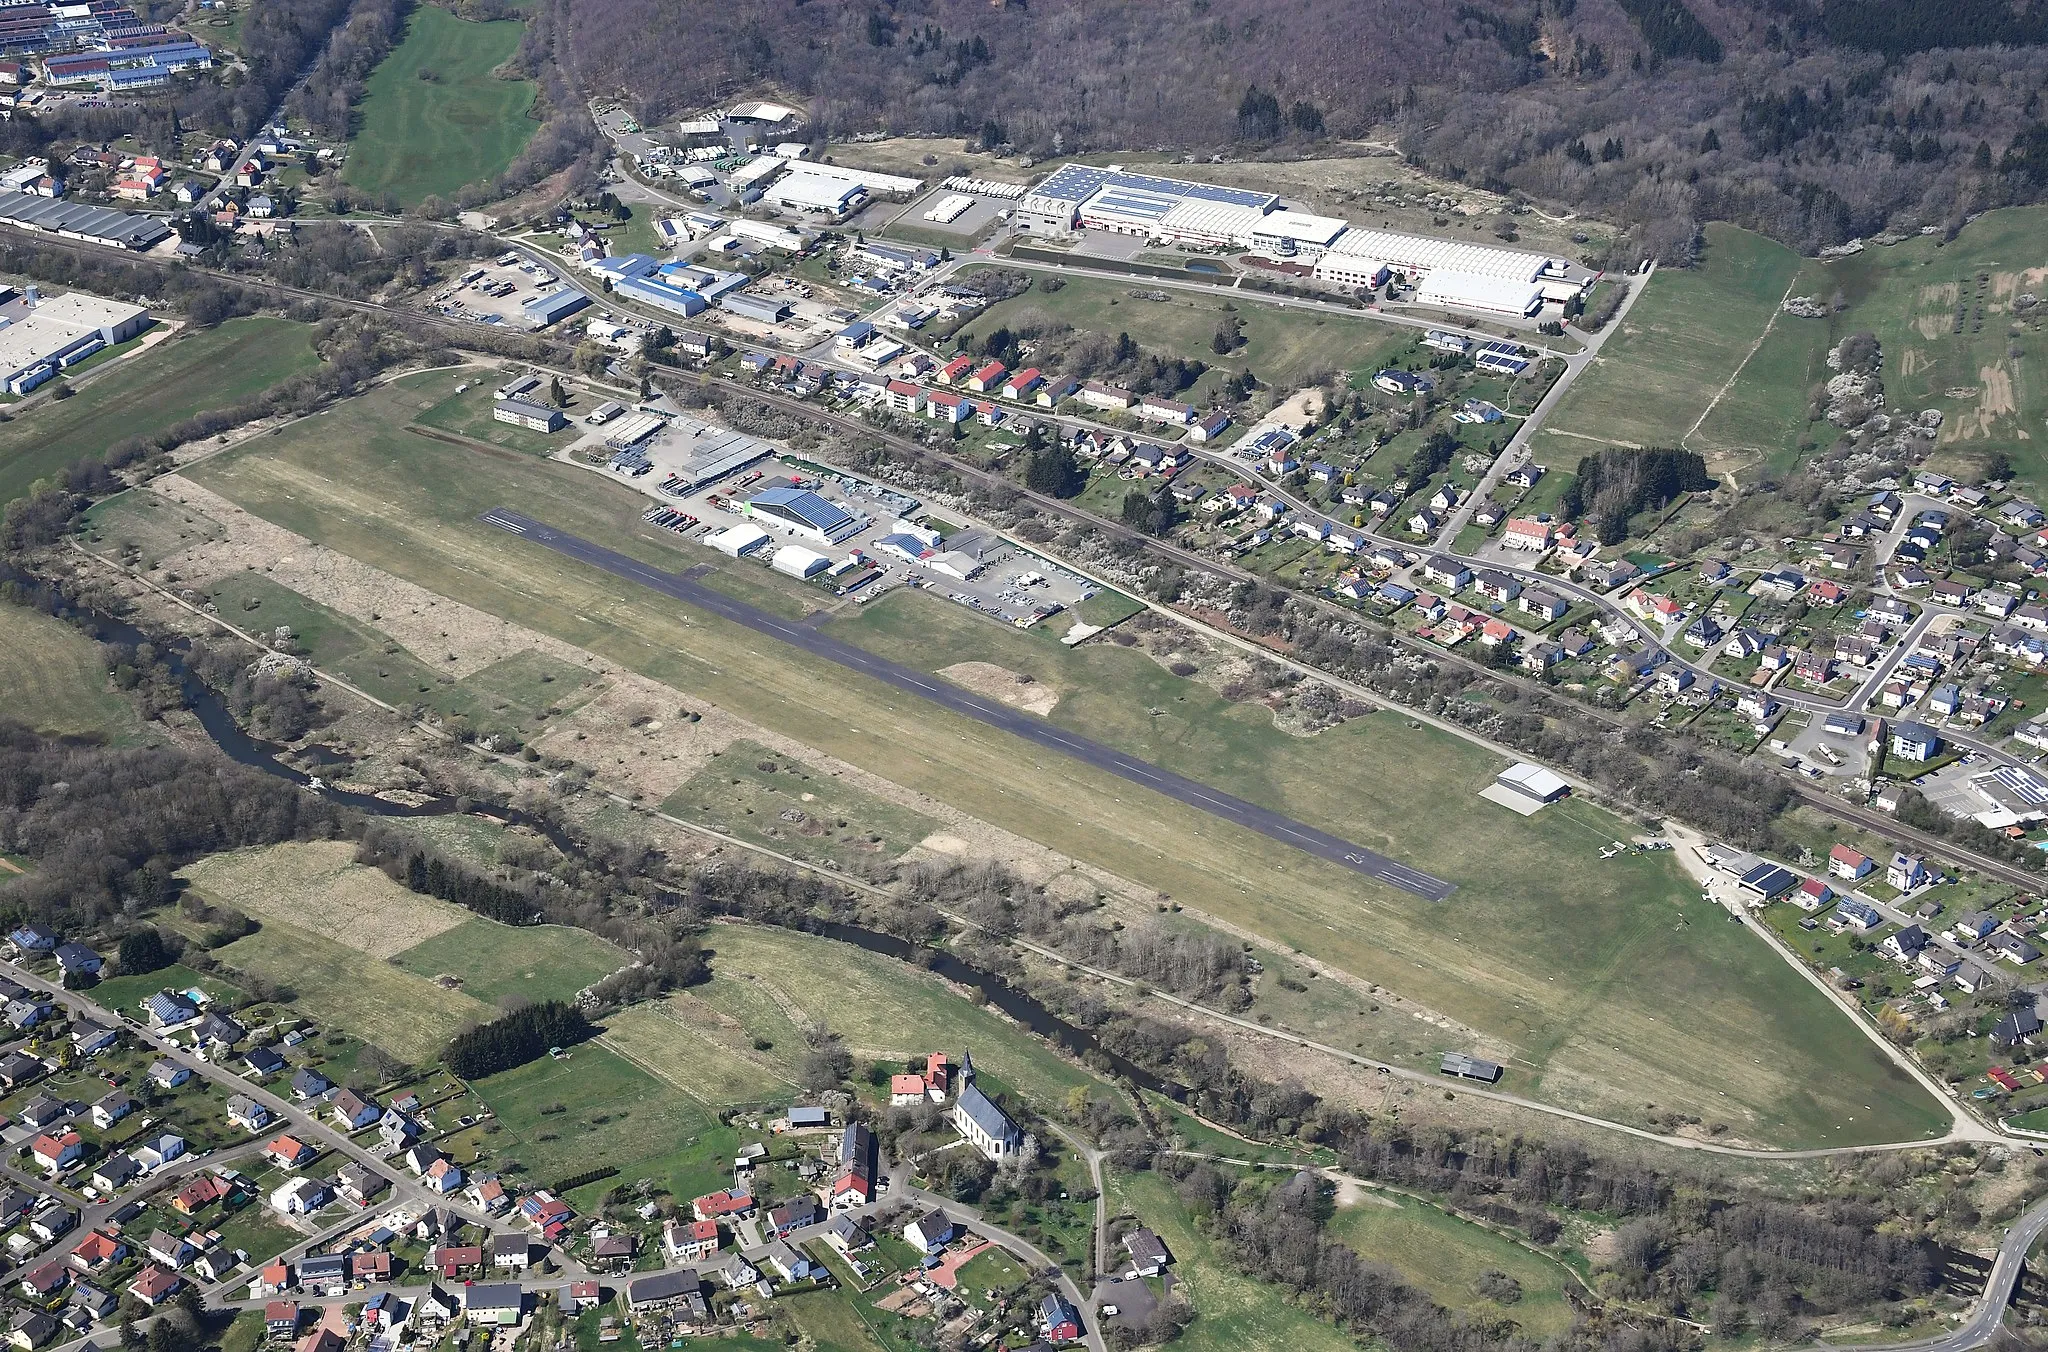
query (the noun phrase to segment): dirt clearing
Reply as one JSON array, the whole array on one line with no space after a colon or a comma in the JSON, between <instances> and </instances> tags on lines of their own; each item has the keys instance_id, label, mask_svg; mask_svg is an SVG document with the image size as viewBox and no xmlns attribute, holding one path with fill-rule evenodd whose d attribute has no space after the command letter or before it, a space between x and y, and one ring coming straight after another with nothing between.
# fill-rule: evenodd
<instances>
[{"instance_id":1,"label":"dirt clearing","mask_svg":"<svg viewBox=\"0 0 2048 1352\"><path fill-rule=\"evenodd\" d=\"M979 661L965 661L940 669L937 674L975 693L1012 707L1041 716L1051 715L1060 698L1060 691L1037 681L1028 674L1015 672L995 664Z\"/></svg>"}]
</instances>

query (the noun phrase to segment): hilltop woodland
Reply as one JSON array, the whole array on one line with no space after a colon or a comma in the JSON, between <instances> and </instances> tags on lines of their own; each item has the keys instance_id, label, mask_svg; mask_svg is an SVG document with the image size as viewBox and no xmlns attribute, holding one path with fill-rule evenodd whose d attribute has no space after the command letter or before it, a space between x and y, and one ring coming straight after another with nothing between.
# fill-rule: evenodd
<instances>
[{"instance_id":1,"label":"hilltop woodland","mask_svg":"<svg viewBox=\"0 0 2048 1352\"><path fill-rule=\"evenodd\" d=\"M1954 225L1973 209L2038 200L2048 191L2048 116L2039 93L2048 74L2048 9L1981 0L1936 6L1909 0L1278 0L1247 8L1199 0L1105 6L1077 1L895 0L860 7L766 0L675 7L656 0L555 0L569 15L568 63L585 88L627 91L647 125L764 86L809 100L814 139L873 131L951 136L1039 157L1154 146L1249 156L1328 152L1329 143L1395 135L1401 152L1455 179L1593 210L1637 227L1632 248L1674 262L1689 257L1704 220L1727 219L1807 250L1891 228Z\"/></svg>"}]
</instances>

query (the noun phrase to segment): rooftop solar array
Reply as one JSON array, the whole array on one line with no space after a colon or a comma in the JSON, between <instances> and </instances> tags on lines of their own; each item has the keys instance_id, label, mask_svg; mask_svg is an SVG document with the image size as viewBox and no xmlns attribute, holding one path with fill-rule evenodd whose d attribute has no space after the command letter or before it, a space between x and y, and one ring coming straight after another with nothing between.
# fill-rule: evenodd
<instances>
[{"instance_id":1,"label":"rooftop solar array","mask_svg":"<svg viewBox=\"0 0 2048 1352\"><path fill-rule=\"evenodd\" d=\"M62 233L131 248L146 248L171 234L167 226L157 218L37 196L24 191L0 192L0 221L24 227Z\"/></svg>"},{"instance_id":2,"label":"rooftop solar array","mask_svg":"<svg viewBox=\"0 0 2048 1352\"><path fill-rule=\"evenodd\" d=\"M1150 193L1169 199L1167 206L1178 200L1200 200L1265 209L1277 204L1278 198L1272 194L1203 183L1198 183L1077 164L1065 164L1032 190L1033 196L1078 203L1086 200L1107 186L1137 193Z\"/></svg>"}]
</instances>

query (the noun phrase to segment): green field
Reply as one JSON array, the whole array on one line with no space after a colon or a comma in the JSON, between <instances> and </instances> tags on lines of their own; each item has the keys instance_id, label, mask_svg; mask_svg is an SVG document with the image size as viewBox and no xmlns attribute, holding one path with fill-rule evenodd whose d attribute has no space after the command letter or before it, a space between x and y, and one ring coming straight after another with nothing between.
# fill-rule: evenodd
<instances>
[{"instance_id":1,"label":"green field","mask_svg":"<svg viewBox=\"0 0 2048 1352\"><path fill-rule=\"evenodd\" d=\"M259 931L216 951L215 956L230 971L249 972L293 989L297 1009L317 1021L329 1023L411 1062L424 1063L436 1057L450 1038L467 1027L496 1017L492 1006L394 966L360 950L346 947L301 928L271 920Z\"/></svg>"},{"instance_id":2,"label":"green field","mask_svg":"<svg viewBox=\"0 0 2048 1352\"><path fill-rule=\"evenodd\" d=\"M933 820L759 745L743 741L732 744L663 802L661 810L705 823L747 841L800 858L830 862L842 868L867 860L895 859L939 828Z\"/></svg>"},{"instance_id":3,"label":"green field","mask_svg":"<svg viewBox=\"0 0 2048 1352\"><path fill-rule=\"evenodd\" d=\"M451 391L443 401L417 415L417 423L508 449L544 455L574 441L573 420L580 410L595 406L589 401L568 404L566 415L572 419L572 428L549 434L495 420L495 383L471 371L464 377L472 386L459 394Z\"/></svg>"},{"instance_id":4,"label":"green field","mask_svg":"<svg viewBox=\"0 0 2048 1352\"><path fill-rule=\"evenodd\" d=\"M542 1184L595 1166L644 1159L653 1146L667 1151L688 1143L691 1137L720 1131L713 1117L687 1097L603 1047L586 1043L571 1050L561 1059L544 1058L475 1082L474 1088L492 1107L500 1132L483 1137L497 1168L514 1159L535 1183ZM722 1162L730 1177L729 1147ZM628 1178L646 1173L628 1169Z\"/></svg>"},{"instance_id":5,"label":"green field","mask_svg":"<svg viewBox=\"0 0 2048 1352\"><path fill-rule=\"evenodd\" d=\"M230 406L317 364L312 326L266 317L233 318L214 329L190 332L163 341L91 380L68 400L45 400L0 426L0 503L24 494L39 479L128 437L152 435L201 411Z\"/></svg>"},{"instance_id":6,"label":"green field","mask_svg":"<svg viewBox=\"0 0 2048 1352\"><path fill-rule=\"evenodd\" d=\"M1115 1171L1106 1178L1110 1204L1116 1212L1132 1214L1162 1237L1174 1259L1173 1273L1197 1316L1173 1346L1183 1352L1355 1352L1354 1340L1268 1286L1241 1273L1213 1239L1197 1227L1174 1192L1172 1184L1157 1174Z\"/></svg>"},{"instance_id":7,"label":"green field","mask_svg":"<svg viewBox=\"0 0 2048 1352\"><path fill-rule=\"evenodd\" d=\"M2042 307L2018 305L2018 296L2048 291L2048 208L1994 210L1972 222L1951 242L1933 234L1827 261L1799 259L1778 245L1727 226L1709 226L1705 259L1697 270L1660 270L1595 365L1563 400L1545 430L1542 447L1555 463L1570 463L1594 446L1581 438L1671 446L1698 422L1687 444L1720 468L1759 465L1779 475L1798 466L1803 439L1826 446L1840 434L1835 427L1807 423L1807 391L1827 378L1826 351L1851 333L1869 331L1880 339L1887 407L1910 414L1933 408L1944 416L1933 465L1965 477L1978 473L1987 454L2003 451L2032 489L2048 489L2048 460L2039 431L2048 412L2048 382L2038 370ZM1787 287L1832 308L1823 319L1770 318ZM1769 334L1702 422L1699 417L1769 322Z\"/></svg>"},{"instance_id":8,"label":"green field","mask_svg":"<svg viewBox=\"0 0 2048 1352\"><path fill-rule=\"evenodd\" d=\"M1141 654L1109 645L1065 649L1048 635L1015 631L923 594L900 594L833 622L833 632L931 671L971 658L1030 673L1063 693L1054 720L1439 873L1460 887L1449 903L1428 904L847 672L829 673L756 635L477 524L477 514L506 502L671 571L704 561L640 521L641 498L566 465L418 441L396 429L447 380L438 374L395 382L316 421L205 463L195 476L254 513L435 591L556 636L832 755L1385 986L1468 1024L1503 1045L1511 1090L1641 1122L1651 1105L1727 1124L1731 1138L1785 1145L1837 1144L1927 1135L1944 1117L1797 973L1737 926L1683 920L1698 892L1668 857L1598 854L1631 828L1596 808L1571 801L1526 820L1475 798L1502 762L1471 744L1389 714L1355 720L1308 740L1278 733L1263 706L1230 704Z\"/></svg>"},{"instance_id":9,"label":"green field","mask_svg":"<svg viewBox=\"0 0 2048 1352\"><path fill-rule=\"evenodd\" d=\"M1447 1309L1485 1319L1509 1318L1520 1324L1525 1337L1539 1341L1569 1330L1574 1313L1564 1296L1565 1286L1574 1284L1563 1266L1485 1228L1408 1197L1365 1190L1355 1203L1340 1208L1329 1224L1329 1233L1368 1259L1387 1265ZM1521 1286L1522 1298L1504 1305L1477 1294L1475 1284L1488 1270L1504 1273Z\"/></svg>"},{"instance_id":10,"label":"green field","mask_svg":"<svg viewBox=\"0 0 2048 1352\"><path fill-rule=\"evenodd\" d=\"M1933 464L1961 475L1976 474L1986 453L2003 450L2033 489L2048 489L2048 451L2043 450L2043 419L2048 416L2048 379L2042 374L2042 307L2017 308L2014 300L2023 293L2048 296L2048 210L2036 207L1991 211L1968 225L1946 246L1939 236L1917 236L1893 247L1872 247L1848 258L1809 265L1798 289L1826 298L1839 289L1849 308L1825 321L1807 321L1819 350L1853 332L1870 330L1880 338L1887 407L1909 413L1935 408L1945 415ZM1952 331L1958 306L1968 311L1961 333ZM1831 427L1815 439L1832 440Z\"/></svg>"},{"instance_id":11,"label":"green field","mask_svg":"<svg viewBox=\"0 0 2048 1352\"><path fill-rule=\"evenodd\" d=\"M1803 264L1798 255L1778 244L1722 224L1708 225L1703 260L1693 269L1660 268L1588 370L1581 375L1546 422L1539 445L1551 464L1569 466L1604 443L1651 446L1678 446L1760 339ZM1750 378L1775 386L1760 402L1774 407L1789 392L1803 410L1807 382L1805 366L1765 368L1761 354L1744 369ZM1731 424L1730 433L1753 424L1753 412ZM1772 330L1811 322L1781 317Z\"/></svg>"},{"instance_id":12,"label":"green field","mask_svg":"<svg viewBox=\"0 0 2048 1352\"><path fill-rule=\"evenodd\" d=\"M686 1089L698 1060L707 1054L759 1064L763 1072L751 1078L764 1087L793 1082L805 1052L804 1024L823 1024L840 1035L855 1055L857 1075L870 1058L901 1062L933 1051L972 1052L977 1065L1050 1112L1074 1087L1098 1083L1090 1073L1064 1060L1019 1027L957 995L935 977L897 961L867 953L843 943L781 929L747 925L712 927L705 942L712 951L712 980L662 1004L660 1014L682 1027L662 1051L654 1039L636 1038L635 1059ZM756 1100L786 1089L748 1094Z\"/></svg>"},{"instance_id":13,"label":"green field","mask_svg":"<svg viewBox=\"0 0 2048 1352\"><path fill-rule=\"evenodd\" d=\"M1197 358L1223 373L1251 368L1260 380L1285 389L1305 384L1317 372L1374 371L1414 342L1414 331L1377 322L1282 307L1239 298L1225 299L1191 291L1165 289L1166 302L1132 298L1131 290L1150 290L1145 278L1117 281L1069 277L1059 291L1048 293L1036 287L990 308L970 321L971 332L984 336L1003 326L1018 330L1048 316L1080 330L1114 335L1127 331L1140 346L1168 357ZM1244 345L1225 357L1214 354L1211 344L1228 304L1243 323ZM1211 374L1196 389L1203 392L1223 377Z\"/></svg>"},{"instance_id":14,"label":"green field","mask_svg":"<svg viewBox=\"0 0 2048 1352\"><path fill-rule=\"evenodd\" d=\"M178 552L224 538L225 530L208 516L158 494L129 492L96 503L86 514L88 529L83 542L97 555L151 569Z\"/></svg>"},{"instance_id":15,"label":"green field","mask_svg":"<svg viewBox=\"0 0 2048 1352\"><path fill-rule=\"evenodd\" d=\"M501 78L493 72L516 53L524 26L518 21L469 22L438 6L424 4L413 9L403 42L372 72L358 114L345 172L348 183L373 194L392 193L408 207L433 194L452 199L467 183L489 182L509 166L531 138L537 125L529 115L538 89L530 80Z\"/></svg>"},{"instance_id":16,"label":"green field","mask_svg":"<svg viewBox=\"0 0 2048 1352\"><path fill-rule=\"evenodd\" d=\"M577 992L630 962L630 955L588 932L556 925L516 927L479 917L430 938L390 959L406 970L431 979L446 974L460 978L462 993L494 1005L509 996L532 1001L573 999Z\"/></svg>"},{"instance_id":17,"label":"green field","mask_svg":"<svg viewBox=\"0 0 2048 1352\"><path fill-rule=\"evenodd\" d=\"M132 699L112 688L96 642L71 624L19 606L0 608L0 689L7 692L10 717L27 722L37 731L62 735L95 736L114 742L126 742L141 735L142 721Z\"/></svg>"}]
</instances>

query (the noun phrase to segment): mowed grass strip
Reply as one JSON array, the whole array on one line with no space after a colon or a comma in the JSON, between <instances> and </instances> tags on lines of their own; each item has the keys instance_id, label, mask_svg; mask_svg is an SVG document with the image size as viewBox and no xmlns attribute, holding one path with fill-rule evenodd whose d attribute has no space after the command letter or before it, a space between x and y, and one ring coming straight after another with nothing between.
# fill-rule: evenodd
<instances>
[{"instance_id":1,"label":"mowed grass strip","mask_svg":"<svg viewBox=\"0 0 2048 1352\"><path fill-rule=\"evenodd\" d=\"M6 692L10 715L40 732L62 735L97 736L116 743L130 742L143 734L143 723L131 699L112 688L96 642L69 623L22 607L8 606L0 612L0 689Z\"/></svg>"},{"instance_id":2,"label":"mowed grass strip","mask_svg":"<svg viewBox=\"0 0 2048 1352\"><path fill-rule=\"evenodd\" d=\"M1449 878L1461 889L1449 904L1431 905L844 671L477 523L478 513L508 503L673 572L704 559L640 521L641 498L569 467L514 454L422 445L396 429L453 382L440 372L353 399L322 419L205 463L196 477L252 512L435 591L542 631L982 818L1400 992L1512 1046L1509 1087L1569 1106L1641 1121L1647 1104L1727 1123L1735 1137L1781 1145L1845 1144L1926 1135L1945 1123L1933 1104L1792 970L1738 927L1681 920L1698 891L1668 858L1598 856L1628 825L1582 802L1523 819L1475 798L1503 763L1471 744L1386 713L1303 740L1278 734L1264 708L1230 705L1141 655L1105 645L1068 651L1047 636L1012 631L925 595L892 596L832 631L932 672L967 659L1029 672L1067 692L1054 719ZM836 967L812 988L833 989Z\"/></svg>"},{"instance_id":3,"label":"mowed grass strip","mask_svg":"<svg viewBox=\"0 0 2048 1352\"><path fill-rule=\"evenodd\" d=\"M434 1060L458 1031L491 1020L498 1013L492 1006L396 967L386 961L294 925L272 920L257 932L216 951L214 955L230 972L248 972L294 990L296 1007L315 1020L336 1026L407 1060L421 1064Z\"/></svg>"},{"instance_id":4,"label":"mowed grass strip","mask_svg":"<svg viewBox=\"0 0 2048 1352\"><path fill-rule=\"evenodd\" d=\"M1229 1256L1197 1226L1167 1180L1154 1173L1129 1173L1111 1170L1106 1180L1112 1214L1129 1213L1161 1236L1175 1260L1172 1270L1181 1292L1193 1306L1197 1316L1174 1346L1182 1352L1355 1352L1357 1345L1351 1337L1285 1297L1280 1291L1238 1271Z\"/></svg>"},{"instance_id":5,"label":"mowed grass strip","mask_svg":"<svg viewBox=\"0 0 2048 1352\"><path fill-rule=\"evenodd\" d=\"M46 400L0 428L0 503L25 494L34 482L127 437L152 435L201 411L230 406L318 363L312 344L313 326L275 318L251 317L230 320L212 329L180 334L123 360L118 366L93 378L68 400Z\"/></svg>"},{"instance_id":6,"label":"mowed grass strip","mask_svg":"<svg viewBox=\"0 0 2048 1352\"><path fill-rule=\"evenodd\" d=\"M1520 1324L1524 1335L1539 1342L1570 1329L1574 1313L1563 1292L1571 1280L1563 1266L1483 1227L1405 1196L1362 1190L1362 1195L1339 1208L1327 1226L1331 1235L1370 1260L1385 1264L1448 1310L1484 1319L1508 1318ZM1503 1305L1478 1293L1478 1282L1487 1271L1500 1271L1521 1286L1521 1299Z\"/></svg>"},{"instance_id":7,"label":"mowed grass strip","mask_svg":"<svg viewBox=\"0 0 2048 1352\"><path fill-rule=\"evenodd\" d=\"M1583 372L1547 420L1541 444L1545 455L1568 466L1599 448L1593 441L1650 446L1677 446L1762 335L1803 262L1797 254L1771 241L1724 225L1711 224L1702 263L1692 269L1663 268L1656 272L1590 368ZM1804 365L1792 372L1759 372L1760 380L1789 379L1804 395Z\"/></svg>"},{"instance_id":8,"label":"mowed grass strip","mask_svg":"<svg viewBox=\"0 0 2048 1352\"><path fill-rule=\"evenodd\" d=\"M469 22L438 6L421 4L412 11L403 41L369 76L345 172L348 183L374 194L392 193L408 207L433 194L451 198L466 184L491 180L510 165L537 129L529 114L538 88L529 80L500 78L493 72L516 53L523 29L520 21Z\"/></svg>"},{"instance_id":9,"label":"mowed grass strip","mask_svg":"<svg viewBox=\"0 0 2048 1352\"><path fill-rule=\"evenodd\" d=\"M348 841L293 842L210 855L185 868L182 875L205 898L227 904L266 923L284 923L376 958L387 958L473 920L468 910L413 892L388 878L382 871L354 862L354 846Z\"/></svg>"},{"instance_id":10,"label":"mowed grass strip","mask_svg":"<svg viewBox=\"0 0 2048 1352\"><path fill-rule=\"evenodd\" d=\"M784 1065L761 1053L742 1054L698 1032L669 1014L670 1000L635 1006L607 1018L601 1040L605 1046L650 1074L710 1107L757 1103L794 1093L797 1086Z\"/></svg>"},{"instance_id":11,"label":"mowed grass strip","mask_svg":"<svg viewBox=\"0 0 2048 1352\"><path fill-rule=\"evenodd\" d=\"M399 953L391 960L406 970L430 979L444 975L458 977L463 993L496 1006L510 996L530 1001L572 1000L579 991L633 961L628 953L586 931L555 925L513 926L474 916Z\"/></svg>"}]
</instances>

